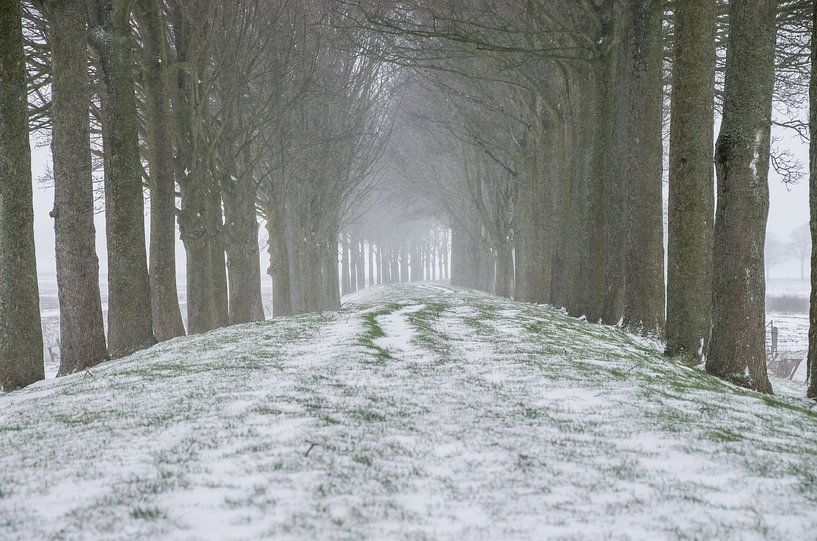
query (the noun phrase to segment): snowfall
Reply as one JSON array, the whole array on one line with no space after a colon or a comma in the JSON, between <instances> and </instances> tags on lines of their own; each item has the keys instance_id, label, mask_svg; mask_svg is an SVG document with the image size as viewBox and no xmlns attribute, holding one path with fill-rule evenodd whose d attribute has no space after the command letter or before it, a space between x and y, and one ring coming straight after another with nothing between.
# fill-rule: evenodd
<instances>
[{"instance_id":1,"label":"snowfall","mask_svg":"<svg viewBox=\"0 0 817 541\"><path fill-rule=\"evenodd\" d=\"M339 311L277 319L175 340L68 377L49 380L0 396L0 539L190 539L813 539L817 530L817 405L803 398L799 383L774 379L777 397L742 390L662 356L660 345L612 328L570 318L559 311L434 284L371 287L347 298Z\"/></svg>"}]
</instances>

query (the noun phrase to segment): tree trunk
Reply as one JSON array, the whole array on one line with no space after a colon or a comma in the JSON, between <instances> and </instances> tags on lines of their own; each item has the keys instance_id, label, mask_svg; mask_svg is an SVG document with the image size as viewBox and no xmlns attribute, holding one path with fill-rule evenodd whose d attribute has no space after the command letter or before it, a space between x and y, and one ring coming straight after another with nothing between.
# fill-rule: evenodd
<instances>
[{"instance_id":1,"label":"tree trunk","mask_svg":"<svg viewBox=\"0 0 817 541\"><path fill-rule=\"evenodd\" d=\"M809 86L809 102L810 106L809 121L810 143L809 151L810 159L809 190L810 231L812 248L811 255L810 277L811 281L810 304L809 342L807 360L807 376L809 383L807 394L809 398L817 399L817 8L812 13L811 66L811 76Z\"/></svg>"},{"instance_id":2,"label":"tree trunk","mask_svg":"<svg viewBox=\"0 0 817 541\"><path fill-rule=\"evenodd\" d=\"M303 247L301 241L302 236L299 222L295 208L295 199L290 190L282 190L284 196L282 208L282 213L287 265L288 263L288 278L290 294L290 303L292 314L299 314L305 312L304 280L301 271L301 264Z\"/></svg>"},{"instance_id":3,"label":"tree trunk","mask_svg":"<svg viewBox=\"0 0 817 541\"><path fill-rule=\"evenodd\" d=\"M368 249L367 253L368 259L368 285L371 286L375 285L375 280L374 257L374 247L372 242L368 240Z\"/></svg>"},{"instance_id":4,"label":"tree trunk","mask_svg":"<svg viewBox=\"0 0 817 541\"><path fill-rule=\"evenodd\" d=\"M705 350L711 323L711 301L714 204L713 181L713 120L716 50L716 17L715 0L690 0L675 4L675 56L673 74L670 139L668 261L666 353L699 360Z\"/></svg>"},{"instance_id":5,"label":"tree trunk","mask_svg":"<svg viewBox=\"0 0 817 541\"><path fill-rule=\"evenodd\" d=\"M106 235L108 251L108 336L109 352L112 357L120 357L156 343L152 327L151 290L148 274L144 224L144 205L137 129L138 121L133 81L132 40L130 24L130 2L123 0L88 0L92 27L89 33L98 56L99 90L102 107L105 178Z\"/></svg>"},{"instance_id":6,"label":"tree trunk","mask_svg":"<svg viewBox=\"0 0 817 541\"><path fill-rule=\"evenodd\" d=\"M357 251L357 288L358 290L362 289L366 287L365 280L365 245L363 240L361 240L356 243Z\"/></svg>"},{"instance_id":7,"label":"tree trunk","mask_svg":"<svg viewBox=\"0 0 817 541\"><path fill-rule=\"evenodd\" d=\"M627 173L627 233L624 304L624 325L646 332L662 332L665 324L665 303L662 190L662 121L663 93L661 67L663 56L661 29L663 13L661 0L629 0L625 16L632 21L625 36L629 41L626 60L630 71L626 84L627 92L617 92L617 98L626 100L629 107L629 123L626 132L629 149L628 155L621 157L629 165Z\"/></svg>"},{"instance_id":8,"label":"tree trunk","mask_svg":"<svg viewBox=\"0 0 817 541\"><path fill-rule=\"evenodd\" d=\"M34 240L31 165L29 141L25 61L21 23L21 3L17 0L0 0L0 389L11 390L25 386L44 378L43 348Z\"/></svg>"},{"instance_id":9,"label":"tree trunk","mask_svg":"<svg viewBox=\"0 0 817 541\"><path fill-rule=\"evenodd\" d=\"M346 234L342 232L340 246L342 255L340 264L341 268L341 294L345 296L351 292L351 281L350 276L351 254L350 243Z\"/></svg>"},{"instance_id":10,"label":"tree trunk","mask_svg":"<svg viewBox=\"0 0 817 541\"><path fill-rule=\"evenodd\" d=\"M497 244L496 269L496 276L495 295L511 298L513 290L513 247L511 242L503 238L501 242Z\"/></svg>"},{"instance_id":11,"label":"tree trunk","mask_svg":"<svg viewBox=\"0 0 817 541\"><path fill-rule=\"evenodd\" d=\"M147 129L148 158L150 177L150 247L149 260L153 329L157 340L163 341L185 334L178 299L176 280L175 237L175 181L173 169L172 138L169 104L169 86L168 61L162 5L153 0L135 3L143 39L144 74L142 78L145 90L145 110Z\"/></svg>"},{"instance_id":12,"label":"tree trunk","mask_svg":"<svg viewBox=\"0 0 817 541\"><path fill-rule=\"evenodd\" d=\"M268 272L272 279L273 285L273 317L285 316L293 314L290 291L289 266L284 229L282 210L276 202L272 202L267 205L266 211L268 238L268 251L270 259L270 266Z\"/></svg>"},{"instance_id":13,"label":"tree trunk","mask_svg":"<svg viewBox=\"0 0 817 541\"><path fill-rule=\"evenodd\" d=\"M205 165L201 150L201 130L196 118L197 71L191 64L195 61L192 57L197 48L196 33L189 28L180 2L176 2L172 21L177 64L185 67L177 70L173 121L176 129L176 177L181 190L181 206L178 217L180 236L185 248L186 266L187 325L189 334L203 333L216 328L210 271L210 251L205 219Z\"/></svg>"},{"instance_id":14,"label":"tree trunk","mask_svg":"<svg viewBox=\"0 0 817 541\"><path fill-rule=\"evenodd\" d=\"M214 308L215 323L216 327L223 327L229 325L229 307L228 286L226 270L225 255L224 226L221 193L218 183L210 174L205 175L209 185L206 193L205 214L206 225L209 242L209 260L211 277L212 297ZM253 207L253 220L254 218L254 205Z\"/></svg>"},{"instance_id":15,"label":"tree trunk","mask_svg":"<svg viewBox=\"0 0 817 541\"><path fill-rule=\"evenodd\" d=\"M420 250L419 241L413 238L411 245L410 277L412 282L422 281L422 258Z\"/></svg>"},{"instance_id":16,"label":"tree trunk","mask_svg":"<svg viewBox=\"0 0 817 541\"><path fill-rule=\"evenodd\" d=\"M401 282L409 282L409 260L408 253L405 242L401 242L400 249L400 268Z\"/></svg>"},{"instance_id":17,"label":"tree trunk","mask_svg":"<svg viewBox=\"0 0 817 541\"><path fill-rule=\"evenodd\" d=\"M255 209L255 181L251 179L240 179L236 181L225 179L223 195L225 219L224 232L227 261L229 288L229 324L238 324L258 320L257 307L260 303L261 292L257 269L259 265L258 244L258 225Z\"/></svg>"},{"instance_id":18,"label":"tree trunk","mask_svg":"<svg viewBox=\"0 0 817 541\"><path fill-rule=\"evenodd\" d=\"M87 60L86 5L84 0L70 0L46 4L52 64L52 138L51 142L54 172L54 209L51 214L55 221L57 281L60 310L60 376L93 366L108 358L99 287L98 259L96 255L89 122L90 91Z\"/></svg>"},{"instance_id":19,"label":"tree trunk","mask_svg":"<svg viewBox=\"0 0 817 541\"><path fill-rule=\"evenodd\" d=\"M718 181L717 209L714 236L713 289L713 322L706 363L707 371L734 383L767 393L773 392L766 370L765 347L765 311L764 242L769 202L767 179L769 160L772 93L774 84L775 16L777 2L773 0L731 0L729 8L730 30L725 79L723 119L716 147L715 159Z\"/></svg>"}]
</instances>

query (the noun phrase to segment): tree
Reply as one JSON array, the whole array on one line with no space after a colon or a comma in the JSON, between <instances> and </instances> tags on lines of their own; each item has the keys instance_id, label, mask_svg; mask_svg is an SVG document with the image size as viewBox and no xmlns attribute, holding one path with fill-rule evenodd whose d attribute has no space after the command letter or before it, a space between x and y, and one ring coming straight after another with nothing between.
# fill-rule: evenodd
<instances>
[{"instance_id":1,"label":"tree","mask_svg":"<svg viewBox=\"0 0 817 541\"><path fill-rule=\"evenodd\" d=\"M787 260L788 258L786 247L774 233L767 231L764 249L764 260L765 270L767 281L771 275L771 268Z\"/></svg>"},{"instance_id":2,"label":"tree","mask_svg":"<svg viewBox=\"0 0 817 541\"><path fill-rule=\"evenodd\" d=\"M789 250L800 262L800 279L805 281L805 264L811 254L811 239L809 225L810 224L806 223L792 230L790 234L790 241L787 246Z\"/></svg>"},{"instance_id":3,"label":"tree","mask_svg":"<svg viewBox=\"0 0 817 541\"><path fill-rule=\"evenodd\" d=\"M675 53L673 65L670 140L667 302L666 354L698 359L705 352L710 326L714 205L713 164L714 97L716 52L716 0L689 0L675 3Z\"/></svg>"},{"instance_id":4,"label":"tree","mask_svg":"<svg viewBox=\"0 0 817 541\"><path fill-rule=\"evenodd\" d=\"M155 0L146 0L135 3L142 41L142 66L145 101L144 107L148 152L150 200L150 252L149 257L152 319L154 332L157 340L162 341L184 335L185 331L179 306L176 282L175 239L176 223L176 186L173 165L173 143L170 110L170 80L171 66L167 49L163 2Z\"/></svg>"},{"instance_id":5,"label":"tree","mask_svg":"<svg viewBox=\"0 0 817 541\"><path fill-rule=\"evenodd\" d=\"M105 338L99 286L98 260L95 247L94 209L90 143L89 110L91 99L88 72L87 28L85 0L52 0L45 4L48 27L48 37L51 53L52 135L51 142L54 170L54 208L51 214L54 219L58 292L60 308L60 376L95 365L108 358Z\"/></svg>"},{"instance_id":6,"label":"tree","mask_svg":"<svg viewBox=\"0 0 817 541\"><path fill-rule=\"evenodd\" d=\"M812 246L817 245L817 9L812 9L811 78L809 84L809 128L810 136L809 159L810 168L809 181L809 187L810 233ZM809 380L809 386L807 392L808 397L817 399L817 250L812 250L810 274L811 284L809 322L809 342L807 358L807 376Z\"/></svg>"},{"instance_id":7,"label":"tree","mask_svg":"<svg viewBox=\"0 0 817 541\"><path fill-rule=\"evenodd\" d=\"M772 389L766 370L765 347L765 287L763 250L769 202L767 180L769 160L772 94L774 85L775 18L777 1L773 0L731 0L729 8L730 26L725 78L723 118L716 146L715 159L718 184L717 206L714 238L712 327L706 361L706 371L732 382L762 392L771 393Z\"/></svg>"},{"instance_id":8,"label":"tree","mask_svg":"<svg viewBox=\"0 0 817 541\"><path fill-rule=\"evenodd\" d=\"M628 0L625 4L626 31L621 33L628 42L624 49L628 72L625 76L625 93L617 98L627 100L629 121L625 129L628 153L620 157L628 165L623 182L627 195L627 225L625 231L617 233L626 235L624 324L641 330L661 333L664 329L665 317L662 188L662 84L661 63L664 55L661 38L662 4L661 0Z\"/></svg>"},{"instance_id":9,"label":"tree","mask_svg":"<svg viewBox=\"0 0 817 541\"><path fill-rule=\"evenodd\" d=\"M43 347L34 240L31 165L29 138L25 62L23 43L20 2L16 0L0 0L0 388L10 390L27 385L44 378Z\"/></svg>"},{"instance_id":10,"label":"tree","mask_svg":"<svg viewBox=\"0 0 817 541\"><path fill-rule=\"evenodd\" d=\"M102 122L104 153L106 236L108 252L108 337L109 351L112 357L120 357L155 343L152 327L151 292L147 267L141 168L138 141L138 127L136 101L134 93L130 2L126 0L88 0L91 42L96 52L99 77L98 87L102 106Z\"/></svg>"}]
</instances>

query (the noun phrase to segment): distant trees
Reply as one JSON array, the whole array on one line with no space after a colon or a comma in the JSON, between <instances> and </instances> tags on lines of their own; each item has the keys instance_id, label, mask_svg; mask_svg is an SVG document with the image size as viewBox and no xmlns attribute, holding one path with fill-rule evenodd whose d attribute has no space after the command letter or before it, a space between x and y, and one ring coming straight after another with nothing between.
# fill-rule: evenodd
<instances>
[{"instance_id":1,"label":"distant trees","mask_svg":"<svg viewBox=\"0 0 817 541\"><path fill-rule=\"evenodd\" d=\"M791 231L790 240L787 246L790 253L799 261L800 267L800 279L805 280L805 265L811 254L811 241L809 224L804 224Z\"/></svg>"},{"instance_id":2,"label":"distant trees","mask_svg":"<svg viewBox=\"0 0 817 541\"><path fill-rule=\"evenodd\" d=\"M786 244L782 242L778 236L771 232L767 231L765 244L764 247L764 253L765 275L768 280L771 276L771 268L776 265L788 259L788 252Z\"/></svg>"}]
</instances>

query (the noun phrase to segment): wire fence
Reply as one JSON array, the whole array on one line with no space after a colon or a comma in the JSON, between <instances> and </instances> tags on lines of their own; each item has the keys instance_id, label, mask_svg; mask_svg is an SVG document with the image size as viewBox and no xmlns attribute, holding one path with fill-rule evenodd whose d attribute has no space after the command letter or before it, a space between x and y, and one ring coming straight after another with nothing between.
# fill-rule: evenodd
<instances>
[{"instance_id":1,"label":"wire fence","mask_svg":"<svg viewBox=\"0 0 817 541\"><path fill-rule=\"evenodd\" d=\"M781 339L780 329L772 319L766 325L766 349L767 367L770 372L778 377L789 379L793 379L801 365L806 362L807 350L800 347L794 347Z\"/></svg>"}]
</instances>

